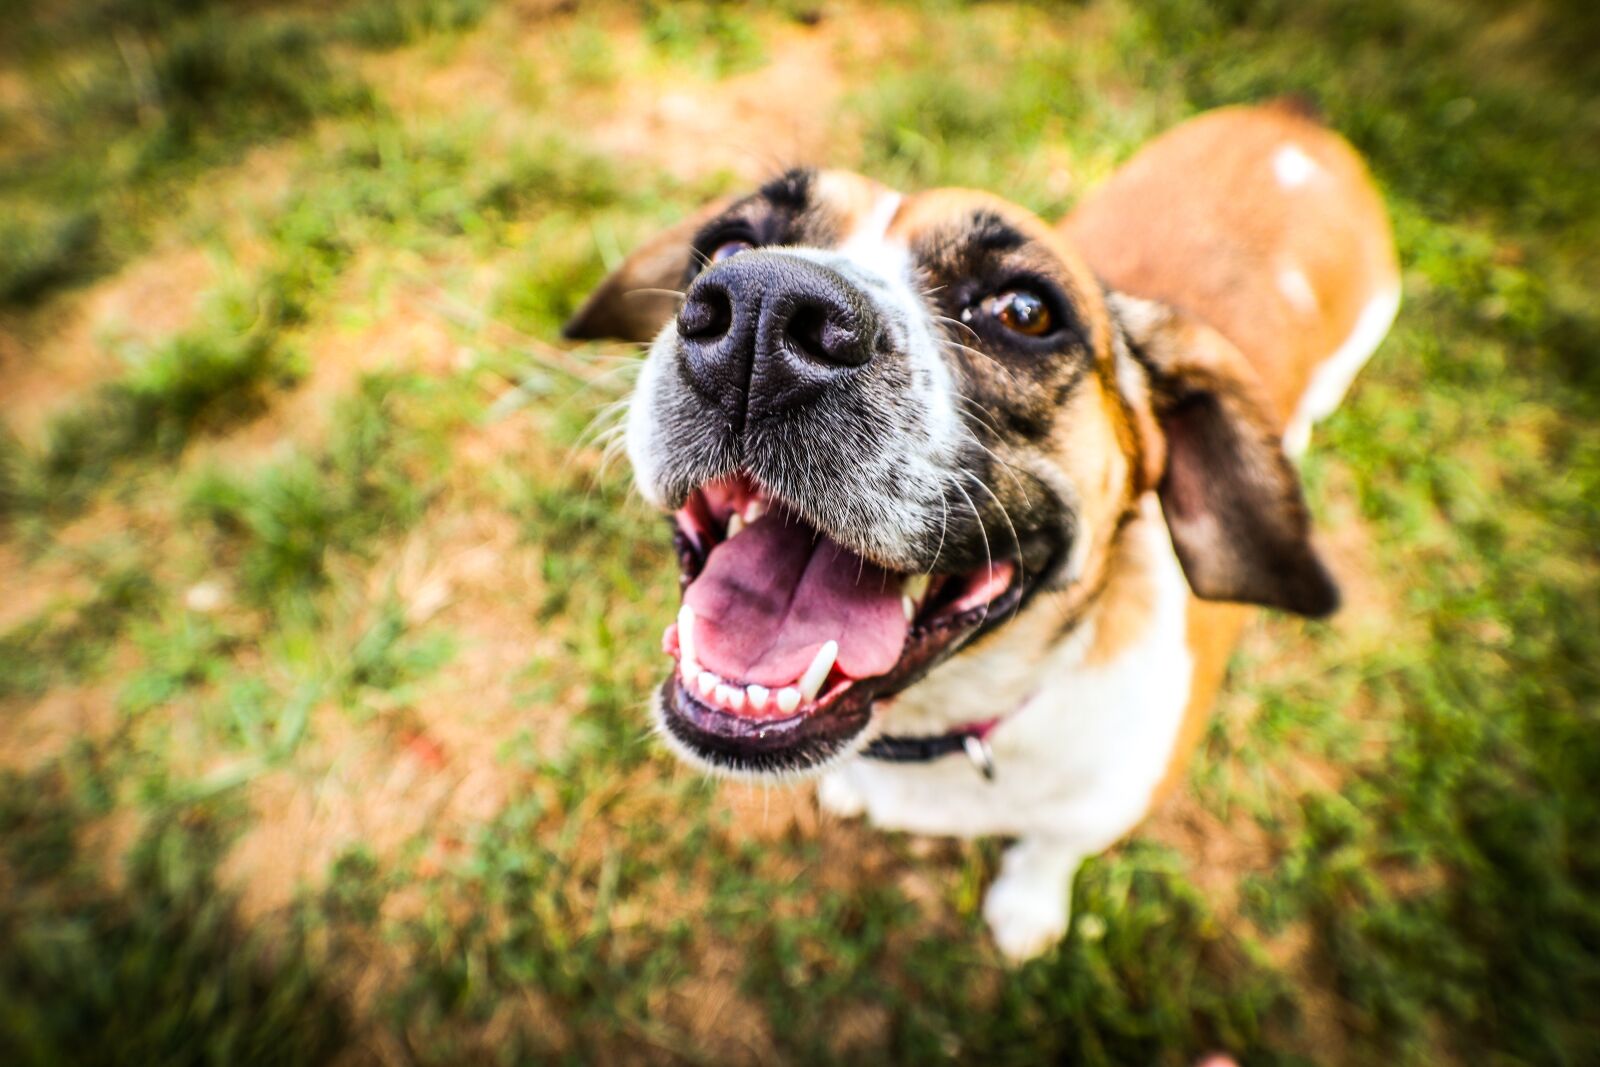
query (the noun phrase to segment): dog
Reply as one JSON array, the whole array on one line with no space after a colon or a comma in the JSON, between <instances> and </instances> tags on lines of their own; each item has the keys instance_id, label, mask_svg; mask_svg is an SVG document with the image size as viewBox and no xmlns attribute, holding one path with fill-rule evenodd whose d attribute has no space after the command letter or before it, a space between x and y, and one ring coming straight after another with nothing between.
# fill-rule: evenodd
<instances>
[{"instance_id":1,"label":"dog","mask_svg":"<svg viewBox=\"0 0 1600 1067\"><path fill-rule=\"evenodd\" d=\"M639 492L669 517L681 571L682 606L663 639L676 664L654 700L661 735L684 760L711 773L768 781L817 775L823 808L915 834L1013 837L982 910L1002 953L1016 961L1047 951L1069 928L1071 882L1080 863L1128 834L1174 785L1200 732L1251 604L1322 618L1337 608L1338 589L1316 551L1294 461L1385 335L1399 307L1399 268L1383 203L1356 151L1299 106L1279 103L1217 110L1190 120L1152 141L1056 227L990 193L951 188L908 194L841 170L792 170L750 194L715 202L646 243L604 280L566 325L567 337L648 343L626 419L627 448Z\"/></svg>"}]
</instances>

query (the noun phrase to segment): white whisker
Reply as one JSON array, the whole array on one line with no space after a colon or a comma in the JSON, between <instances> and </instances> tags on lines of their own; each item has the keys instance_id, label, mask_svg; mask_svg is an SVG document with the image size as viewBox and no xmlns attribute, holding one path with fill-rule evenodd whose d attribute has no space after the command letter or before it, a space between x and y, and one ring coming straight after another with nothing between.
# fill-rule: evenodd
<instances>
[{"instance_id":1,"label":"white whisker","mask_svg":"<svg viewBox=\"0 0 1600 1067\"><path fill-rule=\"evenodd\" d=\"M984 545L987 565L988 569L992 572L994 562L990 545L981 515L969 494L960 486L959 482L952 482L952 487L962 494L972 512ZM982 621L987 619L988 604L985 603Z\"/></svg>"},{"instance_id":2,"label":"white whisker","mask_svg":"<svg viewBox=\"0 0 1600 1067\"><path fill-rule=\"evenodd\" d=\"M977 475L970 472L964 472L985 492L989 495L999 509L1008 527L1019 554L1019 576L1020 574L1020 554L1021 548L1020 537L1004 504L996 494Z\"/></svg>"},{"instance_id":3,"label":"white whisker","mask_svg":"<svg viewBox=\"0 0 1600 1067\"><path fill-rule=\"evenodd\" d=\"M938 315L934 315L934 320L966 331L976 341L981 341L981 337L970 325L959 320L948 316Z\"/></svg>"}]
</instances>

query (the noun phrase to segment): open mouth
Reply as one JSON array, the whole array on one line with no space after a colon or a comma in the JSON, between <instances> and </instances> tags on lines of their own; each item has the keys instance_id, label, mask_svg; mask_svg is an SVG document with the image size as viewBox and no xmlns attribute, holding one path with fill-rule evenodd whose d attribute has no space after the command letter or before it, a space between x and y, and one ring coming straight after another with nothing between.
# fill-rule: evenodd
<instances>
[{"instance_id":1,"label":"open mouth","mask_svg":"<svg viewBox=\"0 0 1600 1067\"><path fill-rule=\"evenodd\" d=\"M715 480L695 491L673 517L684 598L677 620L665 630L664 649L678 664L662 689L663 722L669 732L693 754L720 769L749 772L801 771L817 767L849 749L870 723L873 702L904 689L979 630L1015 610L1023 591L1015 562L999 559L969 574L908 574L885 569L836 542L745 476Z\"/></svg>"}]
</instances>

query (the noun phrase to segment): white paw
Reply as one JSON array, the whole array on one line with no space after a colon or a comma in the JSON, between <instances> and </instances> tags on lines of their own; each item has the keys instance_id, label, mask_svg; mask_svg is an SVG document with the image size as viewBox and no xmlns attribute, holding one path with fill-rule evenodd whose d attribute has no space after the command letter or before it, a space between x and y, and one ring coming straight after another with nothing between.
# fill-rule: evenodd
<instances>
[{"instance_id":1,"label":"white paw","mask_svg":"<svg viewBox=\"0 0 1600 1067\"><path fill-rule=\"evenodd\" d=\"M818 801L823 810L845 818L852 818L862 815L867 807L864 794L852 784L846 780L843 774L836 772L824 776L817 785L817 793Z\"/></svg>"},{"instance_id":2,"label":"white paw","mask_svg":"<svg viewBox=\"0 0 1600 1067\"><path fill-rule=\"evenodd\" d=\"M1058 878L1041 878L1003 875L991 885L984 899L983 913L1000 951L1011 963L1021 963L1047 952L1066 935L1070 919L1070 883Z\"/></svg>"}]
</instances>

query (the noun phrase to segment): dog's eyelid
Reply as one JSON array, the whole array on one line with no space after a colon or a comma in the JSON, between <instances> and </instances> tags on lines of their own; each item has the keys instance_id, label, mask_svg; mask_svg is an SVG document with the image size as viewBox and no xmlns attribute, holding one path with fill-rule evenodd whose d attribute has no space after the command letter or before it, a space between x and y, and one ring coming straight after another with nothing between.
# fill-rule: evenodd
<instances>
[{"instance_id":1,"label":"dog's eyelid","mask_svg":"<svg viewBox=\"0 0 1600 1067\"><path fill-rule=\"evenodd\" d=\"M970 278L950 288L961 294L955 314L966 325L987 317L978 313L993 308L1000 298L1012 293L1021 293L1036 297L1044 306L1054 326L1046 333L1035 336L1011 333L1023 343L1046 341L1065 334L1082 336L1081 318L1073 302L1062 287L1044 275L1029 271L999 273L992 279Z\"/></svg>"},{"instance_id":2,"label":"dog's eyelid","mask_svg":"<svg viewBox=\"0 0 1600 1067\"><path fill-rule=\"evenodd\" d=\"M703 226L691 243L692 253L688 267L688 280L692 280L710 263L714 261L719 250L731 243L743 243L753 248L764 244L756 228L748 219L738 215L725 215Z\"/></svg>"},{"instance_id":3,"label":"dog's eyelid","mask_svg":"<svg viewBox=\"0 0 1600 1067\"><path fill-rule=\"evenodd\" d=\"M707 224L695 236L693 244L697 250L708 251L720 244L730 240L746 240L753 244L758 242L757 228L750 220L740 215L725 215Z\"/></svg>"}]
</instances>

